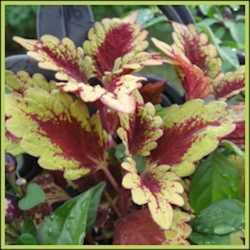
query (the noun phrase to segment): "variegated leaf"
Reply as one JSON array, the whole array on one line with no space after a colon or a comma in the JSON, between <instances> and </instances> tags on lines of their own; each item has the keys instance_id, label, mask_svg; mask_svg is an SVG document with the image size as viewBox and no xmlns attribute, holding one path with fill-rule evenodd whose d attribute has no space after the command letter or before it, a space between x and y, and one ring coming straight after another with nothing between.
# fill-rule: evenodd
<instances>
[{"instance_id":1,"label":"variegated leaf","mask_svg":"<svg viewBox=\"0 0 250 250\"><path fill-rule=\"evenodd\" d=\"M5 130L5 151L15 156L16 155L23 153L24 153L24 151L20 145L21 138L17 137L9 131L6 128Z\"/></svg>"},{"instance_id":2,"label":"variegated leaf","mask_svg":"<svg viewBox=\"0 0 250 250\"><path fill-rule=\"evenodd\" d=\"M104 106L101 102L97 101L95 106L97 107L100 113L100 120L101 118L103 128L111 135L111 138L114 135L119 125L119 118L118 113L114 110L111 109L105 105Z\"/></svg>"},{"instance_id":3,"label":"variegated leaf","mask_svg":"<svg viewBox=\"0 0 250 250\"><path fill-rule=\"evenodd\" d=\"M67 38L60 40L50 35L43 35L40 40L32 40L15 37L13 39L27 49L29 55L38 61L41 68L57 71L56 78L62 82L56 83L64 92L71 92L77 95L85 102L94 102L100 99L104 104L111 108L121 112L130 113L134 112L135 106L135 98L130 94L136 89L140 87L141 78L134 76L128 74L130 73L139 70L146 65L155 65L163 63L158 54L145 52L148 43L146 40L147 32L142 30L136 24L118 19L105 19L101 22L97 22L89 32L89 40L84 42L83 48L76 48L73 42ZM90 82L93 77L97 79L98 83L94 84Z\"/></svg>"},{"instance_id":4,"label":"variegated leaf","mask_svg":"<svg viewBox=\"0 0 250 250\"><path fill-rule=\"evenodd\" d=\"M181 74L182 84L185 91L185 95L187 100L199 98L205 98L211 93L212 89L211 84L211 80L199 67L192 63L189 59L179 47L173 46L172 47L165 43L153 38L152 40L156 47L163 51L167 58L165 62L176 65L179 70Z\"/></svg>"},{"instance_id":5,"label":"variegated leaf","mask_svg":"<svg viewBox=\"0 0 250 250\"><path fill-rule=\"evenodd\" d=\"M207 35L203 33L198 32L196 27L192 24L187 25L179 24L181 23L172 22L172 24L174 31L172 35L174 42L172 46L175 46L179 48L189 60L191 64L195 65L203 71L205 75L213 79L220 73L221 69L221 64L222 64L221 60L218 56L217 50L215 46L209 43Z\"/></svg>"},{"instance_id":6,"label":"variegated leaf","mask_svg":"<svg viewBox=\"0 0 250 250\"><path fill-rule=\"evenodd\" d=\"M107 138L107 134L103 131L98 113L90 117L86 106L79 100L77 100L65 93L59 93L56 89L48 90L45 83L44 89L42 85L38 87L31 87L26 90L22 98L17 101L11 101L16 99L16 95L10 94L6 102L7 109L11 110L11 117L7 120L6 125L8 130L17 137L21 139L21 147L28 153L39 158L39 163L41 167L47 169L64 171L65 178L70 179L76 179L103 166L105 159L105 150ZM15 107L11 106L16 103ZM31 82L31 79L26 80Z\"/></svg>"},{"instance_id":7,"label":"variegated leaf","mask_svg":"<svg viewBox=\"0 0 250 250\"><path fill-rule=\"evenodd\" d=\"M111 19L104 19L100 22L95 23L94 27L90 29L88 36L89 40L84 42L83 48L85 53L91 57L95 63L96 70L98 75L101 76L106 72L111 72L116 73L125 71L130 72L138 70L145 65L150 65L161 64L161 60L159 60L155 54L151 54L143 51L147 48L148 44L146 40L147 35L147 31L143 30L136 24L120 19L115 18Z\"/></svg>"},{"instance_id":8,"label":"variegated leaf","mask_svg":"<svg viewBox=\"0 0 250 250\"><path fill-rule=\"evenodd\" d=\"M241 66L237 71L233 72L228 72L225 74L221 73L213 82L214 92L215 98L218 99L225 100L237 94L238 94L244 90L245 80L245 67Z\"/></svg>"},{"instance_id":9,"label":"variegated leaf","mask_svg":"<svg viewBox=\"0 0 250 250\"><path fill-rule=\"evenodd\" d=\"M127 155L140 155L145 156L149 155L151 150L157 146L156 141L162 134L161 125L162 127L162 119L158 116L155 115L155 108L150 102L144 105L146 106L137 105L135 113L131 114L120 114L120 119L121 127L117 131L118 135L122 140L126 148Z\"/></svg>"},{"instance_id":10,"label":"variegated leaf","mask_svg":"<svg viewBox=\"0 0 250 250\"><path fill-rule=\"evenodd\" d=\"M28 73L24 71L20 71L16 73L14 73L10 71L6 71L5 74L5 85L9 92L13 95L18 96L22 98L26 90L31 87L41 87L46 90L50 91L55 88L55 86L47 81L41 74L34 74L31 79Z\"/></svg>"},{"instance_id":11,"label":"variegated leaf","mask_svg":"<svg viewBox=\"0 0 250 250\"><path fill-rule=\"evenodd\" d=\"M227 105L225 102L215 101L205 104L201 99L196 99L185 103L184 105L173 105L165 110L164 125L163 136L157 141L158 147L151 152L151 161L152 161L158 164L166 164L171 166L171 170L181 176L187 176L193 173L195 167L195 163L216 149L221 138L231 133L236 128L227 109Z\"/></svg>"},{"instance_id":12,"label":"variegated leaf","mask_svg":"<svg viewBox=\"0 0 250 250\"><path fill-rule=\"evenodd\" d=\"M136 103L136 98L132 94L133 91L141 87L141 82L145 78L131 75L127 75L117 76L111 74L107 74L103 79L102 83L103 87L100 85L91 86L90 84L79 83L75 82L61 82L56 84L64 91L76 93L85 102L93 102L99 100L110 108L116 110L120 112L129 113L133 113L135 109Z\"/></svg>"},{"instance_id":13,"label":"variegated leaf","mask_svg":"<svg viewBox=\"0 0 250 250\"><path fill-rule=\"evenodd\" d=\"M190 214L191 216L194 212L194 211L191 206L190 203L189 198L190 186L191 182L189 178L183 178L181 181L181 183L184 189L184 191L182 195L182 196L184 200L184 205L182 206L182 210Z\"/></svg>"},{"instance_id":14,"label":"variegated leaf","mask_svg":"<svg viewBox=\"0 0 250 250\"><path fill-rule=\"evenodd\" d=\"M229 105L228 109L233 120L236 126L234 130L229 134L227 136L223 137L223 139L231 141L240 147L244 147L245 141L245 120L244 103L238 103L240 104L233 105Z\"/></svg>"},{"instance_id":15,"label":"variegated leaf","mask_svg":"<svg viewBox=\"0 0 250 250\"><path fill-rule=\"evenodd\" d=\"M178 206L184 206L184 201L180 194L183 193L184 189L180 183L180 178L174 173L169 171L171 166L164 165L150 164L148 163L144 171L140 174L138 174L136 166L136 162L131 158L127 158L122 164L123 169L127 171L127 172L123 178L122 184L124 188L131 189L132 199L136 204L141 205L147 204L150 211L153 219L160 227L164 229L168 229L171 227L173 218L173 209L171 204Z\"/></svg>"},{"instance_id":16,"label":"variegated leaf","mask_svg":"<svg viewBox=\"0 0 250 250\"><path fill-rule=\"evenodd\" d=\"M50 86L46 80L44 78L37 74L34 75L33 79L31 79L27 73L23 71L21 71L16 74L10 71L6 71L5 74L5 78L6 82L5 86L8 91L11 92L11 95L7 94L5 96L6 103L7 102L12 104L5 107L5 124L11 117L11 115L13 111L14 110L12 109L17 107L19 102L22 101L23 96L26 90L30 87L42 84L48 89L53 88L53 86ZM14 155L17 155L23 153L24 151L20 145L21 138L16 136L12 133L6 128L5 131L5 148L6 152L8 152ZM12 98L13 94L16 98Z\"/></svg>"},{"instance_id":17,"label":"variegated leaf","mask_svg":"<svg viewBox=\"0 0 250 250\"><path fill-rule=\"evenodd\" d=\"M223 138L224 139L228 140L234 143L240 147L244 147L245 141L245 123L244 121L240 121L235 123L236 126L234 130L230 134Z\"/></svg>"},{"instance_id":18,"label":"variegated leaf","mask_svg":"<svg viewBox=\"0 0 250 250\"><path fill-rule=\"evenodd\" d=\"M143 77L139 77L132 75L125 75L118 77L110 75L111 76L107 75L104 79L104 87L105 85L106 92L100 99L103 103L111 108L120 112L128 113L132 113L135 111L137 98L135 93L137 89L141 87L141 81L145 79Z\"/></svg>"},{"instance_id":19,"label":"variegated leaf","mask_svg":"<svg viewBox=\"0 0 250 250\"><path fill-rule=\"evenodd\" d=\"M166 239L163 244L168 245L190 245L190 244L187 240L187 239L190 235L192 231L192 228L188 224L192 217L190 214L184 212L177 208L174 210L173 221L173 222L170 228L171 229L165 230L165 237Z\"/></svg>"},{"instance_id":20,"label":"variegated leaf","mask_svg":"<svg viewBox=\"0 0 250 250\"><path fill-rule=\"evenodd\" d=\"M51 35L44 35L38 40L34 40L26 39L19 37L14 37L14 40L28 50L27 54L38 61L39 67L50 70L57 71L56 75L55 75L58 80L74 81L79 82L85 82L89 78L94 75L94 68L93 63L90 57L85 56L82 48L76 48L73 42L68 38L63 38L61 41L57 38Z\"/></svg>"}]
</instances>

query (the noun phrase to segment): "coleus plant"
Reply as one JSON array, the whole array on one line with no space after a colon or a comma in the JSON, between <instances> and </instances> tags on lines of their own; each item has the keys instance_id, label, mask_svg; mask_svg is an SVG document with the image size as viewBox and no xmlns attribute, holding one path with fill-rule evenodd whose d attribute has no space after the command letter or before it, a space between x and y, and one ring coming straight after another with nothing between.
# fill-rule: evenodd
<instances>
[{"instance_id":1,"label":"coleus plant","mask_svg":"<svg viewBox=\"0 0 250 250\"><path fill-rule=\"evenodd\" d=\"M243 104L232 105L227 103L227 99L241 92L244 86L244 68L225 74L221 72L221 61L214 46L209 43L206 35L198 32L193 25L187 26L172 22L174 43L170 46L156 39L152 39L154 43L165 55L147 51L147 33L132 16L124 19L105 19L97 23L89 30L88 38L81 47L76 47L73 41L66 37L61 40L51 35L45 35L35 41L14 36L14 40L28 50L28 55L37 60L39 67L55 71L55 80L49 81L41 74L30 75L26 72L6 72L6 86L8 90L5 115L7 144L6 151L16 155L24 152L38 158L38 164L46 172L32 180L42 187L46 197L38 206L34 206L33 210L46 207L46 215L51 214L54 202L63 202L68 199L67 193L58 185L46 189L46 184L55 182L52 176L63 174L64 182L80 190L87 178L99 181L99 172L105 175L104 179L112 185L106 188L99 211L106 210L106 216L97 217L97 225L105 224L109 213L106 204L117 214L113 236L113 244L164 244L168 245L189 244L188 238L192 230L189 222L194 215L187 198L185 182L195 171L199 161L214 151L222 140L231 140L243 146L243 129L244 125ZM169 107L158 110L150 101L150 95L145 99L145 91L140 91L145 78L134 73L149 65L160 65L164 63L174 64L179 72L185 92L186 103L180 105L174 104ZM63 223L72 225L72 221L63 214L64 209L82 221L87 220L86 215L79 214L80 204L86 212L91 195L97 190L93 188L82 195L77 203L75 198L67 201L50 216L45 219L39 212L29 211L35 218L35 223L40 233L39 240L41 244L56 244L60 243L75 244L82 244L85 236L81 231L90 224L85 223L75 227L72 238L58 231L65 230L62 223L54 226L55 232L49 232L47 227L57 223L60 216L64 215ZM161 85L154 90L159 96ZM124 206L120 213L118 206ZM138 224L144 227L135 229ZM57 196L51 194L53 189Z\"/></svg>"},{"instance_id":2,"label":"coleus plant","mask_svg":"<svg viewBox=\"0 0 250 250\"><path fill-rule=\"evenodd\" d=\"M190 100L198 98L204 99L221 100L226 101L230 98L240 93L244 90L245 77L244 66L239 67L235 72L231 72L223 73L221 68L222 62L215 46L209 43L207 35L203 33L199 33L193 24L185 25L173 22L173 27L174 31L172 36L174 41L171 46L156 39L153 39L154 44L167 55L165 61L176 66L178 72L179 72L183 87L185 91L186 100ZM240 102L235 105L229 104L228 108L234 117L236 124L235 130L226 137L230 139L240 146L244 147L244 134L245 130L244 115L244 103Z\"/></svg>"}]
</instances>

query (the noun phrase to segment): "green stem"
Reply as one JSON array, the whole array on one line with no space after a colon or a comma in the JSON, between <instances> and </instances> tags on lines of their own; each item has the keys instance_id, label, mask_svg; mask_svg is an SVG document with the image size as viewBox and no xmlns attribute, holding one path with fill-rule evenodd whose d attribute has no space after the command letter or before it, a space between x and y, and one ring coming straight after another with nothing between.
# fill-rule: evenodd
<instances>
[{"instance_id":1,"label":"green stem","mask_svg":"<svg viewBox=\"0 0 250 250\"><path fill-rule=\"evenodd\" d=\"M7 233L8 235L14 237L12 238L17 238L19 236L18 232L14 229L13 229L12 225L11 228L9 223L8 226L8 227L6 231L6 235Z\"/></svg>"},{"instance_id":2,"label":"green stem","mask_svg":"<svg viewBox=\"0 0 250 250\"><path fill-rule=\"evenodd\" d=\"M17 195L18 197L22 197L23 195L23 193L21 187L16 184L16 180L15 173L10 173L12 174L8 174L7 173L6 178L13 190Z\"/></svg>"},{"instance_id":3,"label":"green stem","mask_svg":"<svg viewBox=\"0 0 250 250\"><path fill-rule=\"evenodd\" d=\"M8 237L12 240L14 240L19 236L15 235L11 234L13 233L7 232L6 233L6 237Z\"/></svg>"}]
</instances>

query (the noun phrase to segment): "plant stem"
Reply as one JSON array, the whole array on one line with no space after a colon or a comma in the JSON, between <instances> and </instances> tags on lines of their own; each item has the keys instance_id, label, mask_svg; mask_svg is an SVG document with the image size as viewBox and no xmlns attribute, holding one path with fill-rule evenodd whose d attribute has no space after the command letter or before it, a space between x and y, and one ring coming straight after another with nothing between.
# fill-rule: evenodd
<instances>
[{"instance_id":1,"label":"plant stem","mask_svg":"<svg viewBox=\"0 0 250 250\"><path fill-rule=\"evenodd\" d=\"M13 235L13 234L9 232L5 232L7 237L11 238L13 240L14 239L15 240L18 236L17 235Z\"/></svg>"},{"instance_id":2,"label":"plant stem","mask_svg":"<svg viewBox=\"0 0 250 250\"><path fill-rule=\"evenodd\" d=\"M21 188L19 187L21 186L16 185L16 180L15 173L10 173L12 174L6 174L6 178L10 185L13 190L18 197L22 197L23 196L23 192Z\"/></svg>"},{"instance_id":3,"label":"plant stem","mask_svg":"<svg viewBox=\"0 0 250 250\"><path fill-rule=\"evenodd\" d=\"M14 227L9 225L11 224L8 224L8 228L5 230L6 234L7 234L12 237L15 238L17 238L19 235L17 231L13 228Z\"/></svg>"},{"instance_id":4,"label":"plant stem","mask_svg":"<svg viewBox=\"0 0 250 250\"><path fill-rule=\"evenodd\" d=\"M118 185L112 174L110 172L108 168L106 167L108 166L104 166L100 168L102 169L105 174L105 175L109 181L112 184L113 188L118 192L116 193L120 193L120 190ZM104 194L108 202L113 209L115 213L116 213L118 217L121 217L121 214L118 209L114 203L112 198L108 192L106 191L105 190Z\"/></svg>"},{"instance_id":5,"label":"plant stem","mask_svg":"<svg viewBox=\"0 0 250 250\"><path fill-rule=\"evenodd\" d=\"M101 168L105 174L107 178L113 187L117 192L118 193L120 193L120 189L118 184L111 173L110 173L109 169L105 166L102 168Z\"/></svg>"},{"instance_id":6,"label":"plant stem","mask_svg":"<svg viewBox=\"0 0 250 250\"><path fill-rule=\"evenodd\" d=\"M109 193L108 192L104 192L104 194L109 203L119 218L120 217L122 216L118 209L114 203Z\"/></svg>"},{"instance_id":7,"label":"plant stem","mask_svg":"<svg viewBox=\"0 0 250 250\"><path fill-rule=\"evenodd\" d=\"M87 233L86 238L86 239L90 245L96 245L96 243L91 233Z\"/></svg>"}]
</instances>

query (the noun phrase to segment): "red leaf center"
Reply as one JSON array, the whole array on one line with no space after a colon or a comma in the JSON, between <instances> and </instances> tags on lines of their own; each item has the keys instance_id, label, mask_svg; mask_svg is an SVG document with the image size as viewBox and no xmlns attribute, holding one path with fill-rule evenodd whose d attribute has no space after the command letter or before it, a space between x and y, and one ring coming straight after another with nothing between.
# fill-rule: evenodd
<instances>
[{"instance_id":1,"label":"red leaf center","mask_svg":"<svg viewBox=\"0 0 250 250\"><path fill-rule=\"evenodd\" d=\"M58 147L63 151L63 157L71 160L75 160L81 163L83 167L94 168L96 167L96 161L103 159L103 148L98 141L98 137L95 133L86 131L80 126L79 122L72 118L71 117L71 121L67 121L63 115L59 116L61 117L56 117L52 120L43 121L36 117L31 117L40 125L41 133L46 135L51 141L54 144Z\"/></svg>"},{"instance_id":2,"label":"red leaf center","mask_svg":"<svg viewBox=\"0 0 250 250\"><path fill-rule=\"evenodd\" d=\"M96 60L97 67L100 74L102 74L106 71L110 71L113 69L114 63L117 58L122 56L129 52L132 48L133 35L133 31L130 25L130 24L125 23L111 29L106 35L105 39L101 45L98 49L95 60Z\"/></svg>"},{"instance_id":3,"label":"red leaf center","mask_svg":"<svg viewBox=\"0 0 250 250\"><path fill-rule=\"evenodd\" d=\"M165 164L172 165L177 164L181 162L184 155L188 150L191 146L193 142L197 139L196 133L207 125L203 121L195 119L196 118L191 118L183 123L171 128L165 128L163 136L158 140L158 145L156 149L152 151L151 156L152 160L157 162L160 164Z\"/></svg>"},{"instance_id":4,"label":"red leaf center","mask_svg":"<svg viewBox=\"0 0 250 250\"><path fill-rule=\"evenodd\" d=\"M154 177L151 173L147 172L143 173L141 177L142 177L141 179L142 181L142 185L146 186L152 193L157 193L161 191L161 188L159 183Z\"/></svg>"}]
</instances>

